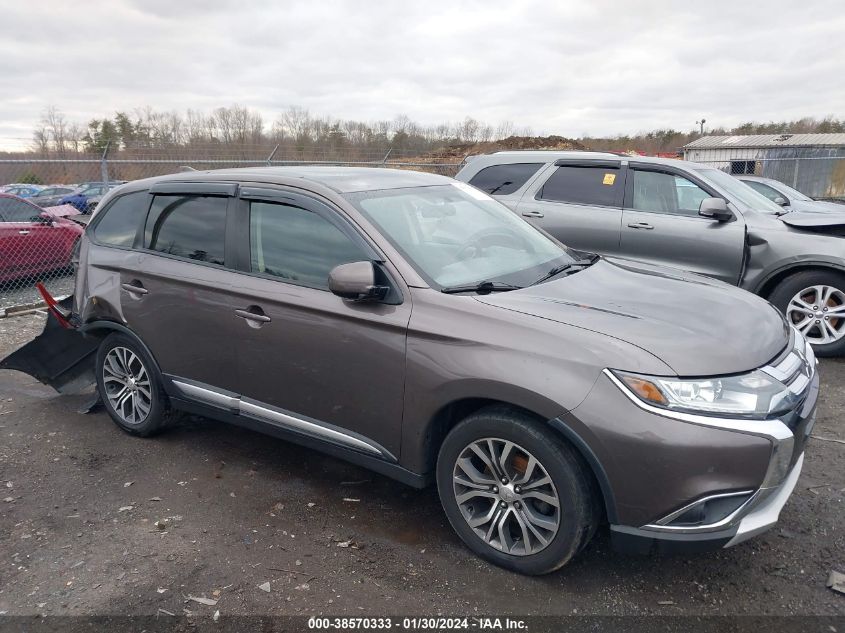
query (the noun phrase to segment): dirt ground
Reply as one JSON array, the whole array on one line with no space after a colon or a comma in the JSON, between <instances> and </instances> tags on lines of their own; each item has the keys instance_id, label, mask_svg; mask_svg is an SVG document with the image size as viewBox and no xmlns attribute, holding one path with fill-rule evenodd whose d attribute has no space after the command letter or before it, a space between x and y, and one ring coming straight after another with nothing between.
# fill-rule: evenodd
<instances>
[{"instance_id":1,"label":"dirt ground","mask_svg":"<svg viewBox=\"0 0 845 633\"><path fill-rule=\"evenodd\" d=\"M493 567L475 558L459 541L446 522L434 490L417 491L354 466L267 436L204 419L190 418L157 439L136 439L121 432L104 413L78 414L86 398L59 396L26 375L0 370L0 614L19 615L170 614L284 614L563 614L642 615L781 614L845 615L845 596L825 587L830 570L845 571L845 444L819 440L809 443L804 472L778 526L772 532L731 549L710 554L665 558L622 556L611 551L606 529L567 568L546 577L524 578ZM821 365L823 388L815 436L845 440L841 414L845 403L845 360L824 360ZM40 332L44 316L30 315L0 319L0 357ZM189 598L217 600L216 605L202 604Z\"/></svg>"}]
</instances>

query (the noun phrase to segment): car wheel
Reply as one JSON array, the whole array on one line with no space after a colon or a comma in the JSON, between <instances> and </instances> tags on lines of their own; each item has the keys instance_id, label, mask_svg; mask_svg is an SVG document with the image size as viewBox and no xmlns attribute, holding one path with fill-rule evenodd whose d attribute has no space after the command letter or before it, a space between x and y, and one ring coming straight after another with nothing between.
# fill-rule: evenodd
<instances>
[{"instance_id":1,"label":"car wheel","mask_svg":"<svg viewBox=\"0 0 845 633\"><path fill-rule=\"evenodd\" d=\"M96 378L100 394L105 407L114 422L123 430L133 435L150 436L160 431L172 417L152 359L132 338L120 333L115 333L108 336L99 347L96 364Z\"/></svg>"},{"instance_id":2,"label":"car wheel","mask_svg":"<svg viewBox=\"0 0 845 633\"><path fill-rule=\"evenodd\" d=\"M573 448L540 423L507 407L490 407L471 415L452 429L440 448L437 465L437 485L442 504L452 526L467 546L481 557L504 568L530 575L550 573L565 564L592 538L601 516L600 497L592 474Z\"/></svg>"},{"instance_id":3,"label":"car wheel","mask_svg":"<svg viewBox=\"0 0 845 633\"><path fill-rule=\"evenodd\" d=\"M786 315L787 321L796 327L813 346L815 353L819 356L838 356L845 353L845 275L835 271L813 270L796 273L783 280L770 295L769 300Z\"/></svg>"}]
</instances>

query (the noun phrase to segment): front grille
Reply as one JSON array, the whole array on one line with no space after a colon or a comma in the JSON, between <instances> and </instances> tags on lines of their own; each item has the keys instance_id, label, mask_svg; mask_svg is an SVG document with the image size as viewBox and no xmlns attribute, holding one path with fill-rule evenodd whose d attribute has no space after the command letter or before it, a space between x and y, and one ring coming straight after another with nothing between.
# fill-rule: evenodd
<instances>
[{"instance_id":1,"label":"front grille","mask_svg":"<svg viewBox=\"0 0 845 633\"><path fill-rule=\"evenodd\" d=\"M781 382L794 394L806 396L806 392L816 372L816 362L815 355L811 347L800 333L793 331L791 350L774 363L762 368L762 371Z\"/></svg>"},{"instance_id":2,"label":"front grille","mask_svg":"<svg viewBox=\"0 0 845 633\"><path fill-rule=\"evenodd\" d=\"M817 369L815 355L811 347L800 333L793 331L791 350L775 362L761 369L764 372L783 383L791 392L800 397L798 405L791 411L780 418L794 434L794 447L790 466L793 466L802 452L815 421L815 413L818 396L818 381L814 380Z\"/></svg>"}]
</instances>

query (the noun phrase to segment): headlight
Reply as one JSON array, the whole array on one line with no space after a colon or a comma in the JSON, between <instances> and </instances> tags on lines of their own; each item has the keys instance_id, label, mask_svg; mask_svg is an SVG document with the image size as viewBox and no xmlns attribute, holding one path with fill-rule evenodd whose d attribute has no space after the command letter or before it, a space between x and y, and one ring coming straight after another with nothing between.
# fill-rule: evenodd
<instances>
[{"instance_id":1,"label":"headlight","mask_svg":"<svg viewBox=\"0 0 845 633\"><path fill-rule=\"evenodd\" d=\"M613 374L637 397L648 404L666 409L697 414L752 418L766 418L793 408L801 398L789 391L785 385L761 371L753 371L744 375L711 378L693 379L648 376L617 371Z\"/></svg>"}]
</instances>

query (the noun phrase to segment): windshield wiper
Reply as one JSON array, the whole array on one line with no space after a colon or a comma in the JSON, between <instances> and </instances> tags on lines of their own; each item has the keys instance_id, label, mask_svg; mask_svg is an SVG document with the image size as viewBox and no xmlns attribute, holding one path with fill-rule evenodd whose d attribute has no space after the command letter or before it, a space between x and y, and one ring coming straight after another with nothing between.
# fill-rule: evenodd
<instances>
[{"instance_id":1,"label":"windshield wiper","mask_svg":"<svg viewBox=\"0 0 845 633\"><path fill-rule=\"evenodd\" d=\"M488 294L493 292L517 290L523 287L501 282L487 281L483 281L478 283L454 286L441 289L441 293L452 294L467 292L476 292L479 294Z\"/></svg>"},{"instance_id":2,"label":"windshield wiper","mask_svg":"<svg viewBox=\"0 0 845 633\"><path fill-rule=\"evenodd\" d=\"M554 267L544 275L530 284L528 285L533 286L548 280L558 275L568 272L576 272L591 265L597 261L600 257L599 255L592 255L590 257Z\"/></svg>"}]
</instances>

